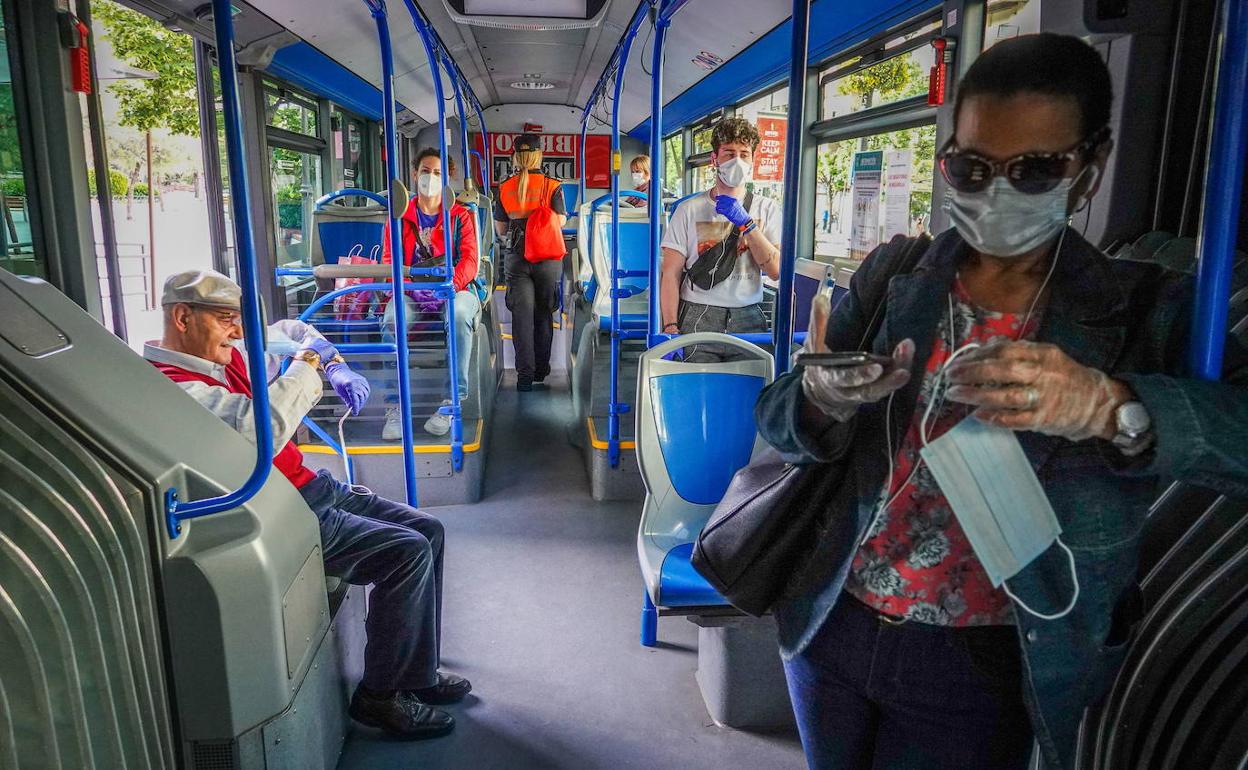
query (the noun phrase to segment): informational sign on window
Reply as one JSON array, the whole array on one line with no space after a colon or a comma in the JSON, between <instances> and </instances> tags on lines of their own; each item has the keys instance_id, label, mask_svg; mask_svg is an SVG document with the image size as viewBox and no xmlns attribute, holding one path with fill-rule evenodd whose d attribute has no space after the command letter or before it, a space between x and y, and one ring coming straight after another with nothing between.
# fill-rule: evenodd
<instances>
[{"instance_id":1,"label":"informational sign on window","mask_svg":"<svg viewBox=\"0 0 1248 770\"><path fill-rule=\"evenodd\" d=\"M760 117L756 121L761 140L754 158L754 179L758 181L783 181L785 145L787 128L787 119L782 117Z\"/></svg>"},{"instance_id":2,"label":"informational sign on window","mask_svg":"<svg viewBox=\"0 0 1248 770\"><path fill-rule=\"evenodd\" d=\"M883 239L887 241L897 234L911 235L910 210L912 159L912 151L908 149L886 151L884 155L884 218Z\"/></svg>"},{"instance_id":3,"label":"informational sign on window","mask_svg":"<svg viewBox=\"0 0 1248 770\"><path fill-rule=\"evenodd\" d=\"M850 247L850 258L861 260L879 244L879 206L883 168L883 151L859 151L853 157L851 184L853 206L851 218Z\"/></svg>"},{"instance_id":4,"label":"informational sign on window","mask_svg":"<svg viewBox=\"0 0 1248 770\"><path fill-rule=\"evenodd\" d=\"M580 175L580 134L541 134L542 164L542 174L567 181L578 180ZM610 152L608 136L592 135L586 138L586 169L589 187L609 187ZM521 133L490 133L490 156L492 179L496 184L514 174L511 159L514 143ZM474 134L471 142L479 153L481 146L480 134Z\"/></svg>"}]
</instances>

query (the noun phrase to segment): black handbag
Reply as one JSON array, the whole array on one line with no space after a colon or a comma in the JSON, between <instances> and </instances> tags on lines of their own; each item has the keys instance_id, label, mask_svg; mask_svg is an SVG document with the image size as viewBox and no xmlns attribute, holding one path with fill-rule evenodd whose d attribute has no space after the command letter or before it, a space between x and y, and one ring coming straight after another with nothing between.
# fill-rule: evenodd
<instances>
[{"instance_id":1,"label":"black handbag","mask_svg":"<svg viewBox=\"0 0 1248 770\"><path fill-rule=\"evenodd\" d=\"M831 492L845 476L845 467L838 463L793 464L785 462L779 452L769 446L734 475L724 495L697 538L690 564L733 606L753 616L763 616L783 594L791 577L796 574L815 545ZM893 276L911 271L931 242L927 234L909 239L898 236L877 256L893 263L871 293L875 310L859 348L865 346L875 335L883 318L888 284Z\"/></svg>"}]
</instances>

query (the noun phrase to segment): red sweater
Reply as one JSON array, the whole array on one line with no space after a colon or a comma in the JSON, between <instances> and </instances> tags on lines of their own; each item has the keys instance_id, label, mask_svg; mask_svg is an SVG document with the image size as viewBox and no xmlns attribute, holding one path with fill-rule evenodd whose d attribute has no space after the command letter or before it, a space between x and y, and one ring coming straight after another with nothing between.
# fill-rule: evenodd
<instances>
[{"instance_id":1,"label":"red sweater","mask_svg":"<svg viewBox=\"0 0 1248 770\"><path fill-rule=\"evenodd\" d=\"M231 362L226 367L226 382L221 382L208 375L190 371L170 364L150 362L163 374L175 382L197 381L214 386L224 386L229 392L252 397L252 391L244 358L238 350L233 350ZM303 456L293 441L289 441L274 457L273 464L296 488L300 488L316 477L314 473L303 464Z\"/></svg>"},{"instance_id":2,"label":"red sweater","mask_svg":"<svg viewBox=\"0 0 1248 770\"><path fill-rule=\"evenodd\" d=\"M465 205L455 203L450 211L453 233L458 229L458 242L452 241L452 248L459 252L454 264L453 283L456 291L463 291L478 274L478 254L475 218ZM417 204L414 198L402 217L404 265L411 267L416 251L420 227ZM440 213L430 235L432 251L434 258L445 257L442 218ZM383 234L382 263L391 263L390 241L387 221Z\"/></svg>"}]
</instances>

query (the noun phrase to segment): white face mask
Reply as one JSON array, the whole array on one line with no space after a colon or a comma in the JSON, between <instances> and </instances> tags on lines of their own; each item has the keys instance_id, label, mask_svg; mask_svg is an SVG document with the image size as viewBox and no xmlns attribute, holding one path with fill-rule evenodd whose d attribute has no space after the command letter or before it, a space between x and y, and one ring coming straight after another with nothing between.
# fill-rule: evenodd
<instances>
[{"instance_id":1,"label":"white face mask","mask_svg":"<svg viewBox=\"0 0 1248 770\"><path fill-rule=\"evenodd\" d=\"M417 182L417 189L419 194L426 197L431 197L439 194L441 187L441 177L428 172L423 172L418 175Z\"/></svg>"},{"instance_id":2,"label":"white face mask","mask_svg":"<svg viewBox=\"0 0 1248 770\"><path fill-rule=\"evenodd\" d=\"M630 173L635 189L640 189L642 186L647 184L649 180L644 172L639 172L635 171Z\"/></svg>"},{"instance_id":3,"label":"white face mask","mask_svg":"<svg viewBox=\"0 0 1248 770\"><path fill-rule=\"evenodd\" d=\"M985 191L977 193L963 193L952 189L945 206L956 229L973 249L981 253L999 257L1020 256L1044 245L1057 237L1069 221L1068 203L1070 191L1084 173L1091 169L1092 177L1089 188L1095 183L1100 170L1095 166L1087 166L1077 177L1064 179L1053 189L1045 193L1029 194L1018 191L1003 177L994 177Z\"/></svg>"},{"instance_id":4,"label":"white face mask","mask_svg":"<svg viewBox=\"0 0 1248 770\"><path fill-rule=\"evenodd\" d=\"M740 157L727 161L721 162L718 167L718 177L725 186L732 188L738 188L749 182L752 177L752 163Z\"/></svg>"},{"instance_id":5,"label":"white face mask","mask_svg":"<svg viewBox=\"0 0 1248 770\"><path fill-rule=\"evenodd\" d=\"M993 586L1001 586L1016 604L1034 616L1046 620L1061 618L1073 609L1080 593L1073 554L1060 539L1061 527L1043 489L1014 432L967 418L943 435L922 448L920 453L950 505ZM1046 551L1055 541L1069 557L1074 591L1068 606L1056 614L1046 615L1034 611L1011 592L1005 582Z\"/></svg>"}]
</instances>

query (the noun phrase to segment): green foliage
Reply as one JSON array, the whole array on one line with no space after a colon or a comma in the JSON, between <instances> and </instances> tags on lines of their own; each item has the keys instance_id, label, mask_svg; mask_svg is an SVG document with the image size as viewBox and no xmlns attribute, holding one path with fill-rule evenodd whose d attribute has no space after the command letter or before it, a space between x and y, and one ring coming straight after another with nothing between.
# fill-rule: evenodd
<instances>
[{"instance_id":1,"label":"green foliage","mask_svg":"<svg viewBox=\"0 0 1248 770\"><path fill-rule=\"evenodd\" d=\"M4 179L0 184L0 192L5 196L12 196L25 197L25 186L24 177L17 177Z\"/></svg>"},{"instance_id":2,"label":"green foliage","mask_svg":"<svg viewBox=\"0 0 1248 770\"><path fill-rule=\"evenodd\" d=\"M126 175L119 170L109 168L109 177L110 193L112 197L120 198L126 196L129 190L129 181ZM88 177L89 193L93 196L97 195L96 179L94 169L88 169Z\"/></svg>"},{"instance_id":3,"label":"green foliage","mask_svg":"<svg viewBox=\"0 0 1248 770\"><path fill-rule=\"evenodd\" d=\"M278 202L277 208L279 227L285 229L300 229L303 225L303 206L302 202Z\"/></svg>"},{"instance_id":4,"label":"green foliage","mask_svg":"<svg viewBox=\"0 0 1248 770\"><path fill-rule=\"evenodd\" d=\"M133 127L143 131L164 127L177 134L199 136L199 125L193 49L193 41L189 36L168 30L149 17L121 6L109 0L99 0L91 6L94 17L99 20L117 56L132 67L156 73L158 77L151 79L117 81L108 87L119 99L119 121L121 125Z\"/></svg>"},{"instance_id":5,"label":"green foliage","mask_svg":"<svg viewBox=\"0 0 1248 770\"><path fill-rule=\"evenodd\" d=\"M918 65L909 54L891 58L843 77L837 87L839 92L845 95L857 95L862 101L862 107L870 107L874 103L884 103L918 95L924 92L926 85Z\"/></svg>"},{"instance_id":6,"label":"green foliage","mask_svg":"<svg viewBox=\"0 0 1248 770\"><path fill-rule=\"evenodd\" d=\"M148 185L144 182L137 182L133 188L133 193L135 197L147 197L148 193Z\"/></svg>"}]
</instances>

